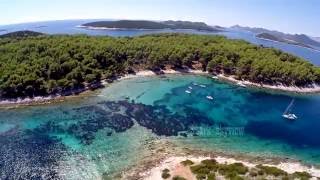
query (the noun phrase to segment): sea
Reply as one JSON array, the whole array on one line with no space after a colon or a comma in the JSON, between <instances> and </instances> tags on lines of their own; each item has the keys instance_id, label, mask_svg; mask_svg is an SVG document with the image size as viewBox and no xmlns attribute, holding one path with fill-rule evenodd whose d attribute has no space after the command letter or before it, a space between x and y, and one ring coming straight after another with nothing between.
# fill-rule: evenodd
<instances>
[{"instance_id":1,"label":"sea","mask_svg":"<svg viewBox=\"0 0 320 180\"><path fill-rule=\"evenodd\" d=\"M252 88L245 88L204 75L177 74L131 78L117 81L99 90L85 96L58 103L14 108L0 107L0 179L112 179L154 155L153 150L159 148L166 148L162 142L177 149L190 149L194 151L217 152L234 155L241 154L254 157L288 159L311 165L320 166L320 94L305 95ZM51 34L78 34L118 36L135 36L152 33L161 33L169 31L121 30L89 30L76 27L89 20L79 20L75 21L59 21L13 25L0 27L9 31L24 30L28 29ZM319 52L297 46L256 39L252 33L230 29L229 31L214 34L224 35L229 38L242 39L265 46L277 48L304 58L317 65L320 64ZM283 118L282 114L291 102L294 101L291 111L298 116L298 120L292 121ZM204 34L209 32L197 32L189 30L177 32Z\"/></svg>"}]
</instances>

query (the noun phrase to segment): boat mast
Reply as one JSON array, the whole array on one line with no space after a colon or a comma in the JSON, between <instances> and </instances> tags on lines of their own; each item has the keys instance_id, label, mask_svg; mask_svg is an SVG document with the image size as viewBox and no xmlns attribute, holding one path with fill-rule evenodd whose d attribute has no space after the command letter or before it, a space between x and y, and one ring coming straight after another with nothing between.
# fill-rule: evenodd
<instances>
[{"instance_id":1,"label":"boat mast","mask_svg":"<svg viewBox=\"0 0 320 180\"><path fill-rule=\"evenodd\" d=\"M283 114L288 114L288 113L290 110L294 102L294 99L292 99L292 100L288 106Z\"/></svg>"}]
</instances>

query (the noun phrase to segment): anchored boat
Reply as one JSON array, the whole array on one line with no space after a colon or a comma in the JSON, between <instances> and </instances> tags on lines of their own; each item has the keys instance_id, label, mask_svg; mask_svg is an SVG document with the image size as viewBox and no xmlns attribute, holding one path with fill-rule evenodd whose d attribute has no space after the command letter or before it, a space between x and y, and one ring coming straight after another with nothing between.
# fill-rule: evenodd
<instances>
[{"instance_id":1,"label":"anchored boat","mask_svg":"<svg viewBox=\"0 0 320 180\"><path fill-rule=\"evenodd\" d=\"M282 116L283 118L291 120L295 120L299 118L293 113L291 113L291 110L294 103L294 99L292 99L292 100L284 112Z\"/></svg>"},{"instance_id":2,"label":"anchored boat","mask_svg":"<svg viewBox=\"0 0 320 180\"><path fill-rule=\"evenodd\" d=\"M206 96L207 99L212 100L213 100L213 97L208 95L209 96Z\"/></svg>"}]
</instances>

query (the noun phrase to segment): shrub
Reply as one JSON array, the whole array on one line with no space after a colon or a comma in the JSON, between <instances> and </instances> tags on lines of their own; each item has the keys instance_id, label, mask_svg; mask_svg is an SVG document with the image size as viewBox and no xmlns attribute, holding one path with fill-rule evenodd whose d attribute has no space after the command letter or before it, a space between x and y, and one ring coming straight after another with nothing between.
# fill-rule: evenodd
<instances>
[{"instance_id":1,"label":"shrub","mask_svg":"<svg viewBox=\"0 0 320 180\"><path fill-rule=\"evenodd\" d=\"M217 168L217 163L215 159L209 159L201 161L201 163L208 167L208 168L212 169L212 170Z\"/></svg>"},{"instance_id":2,"label":"shrub","mask_svg":"<svg viewBox=\"0 0 320 180\"><path fill-rule=\"evenodd\" d=\"M296 172L292 174L292 177L298 179L303 180L307 180L311 178L312 177L309 173L305 172Z\"/></svg>"},{"instance_id":3,"label":"shrub","mask_svg":"<svg viewBox=\"0 0 320 180\"><path fill-rule=\"evenodd\" d=\"M175 176L171 179L174 180L188 180L184 178L185 177L177 176Z\"/></svg>"},{"instance_id":4,"label":"shrub","mask_svg":"<svg viewBox=\"0 0 320 180\"><path fill-rule=\"evenodd\" d=\"M270 175L272 175L276 177L280 176L284 176L288 174L284 171L276 167L269 166L257 165L256 167L262 170L265 174Z\"/></svg>"},{"instance_id":5,"label":"shrub","mask_svg":"<svg viewBox=\"0 0 320 180\"><path fill-rule=\"evenodd\" d=\"M214 173L210 173L209 175L208 173L207 180L215 180L216 178Z\"/></svg>"},{"instance_id":6,"label":"shrub","mask_svg":"<svg viewBox=\"0 0 320 180\"><path fill-rule=\"evenodd\" d=\"M170 176L169 171L170 173L169 169L164 169L162 172L161 178L162 177L164 179L168 179Z\"/></svg>"},{"instance_id":7,"label":"shrub","mask_svg":"<svg viewBox=\"0 0 320 180\"><path fill-rule=\"evenodd\" d=\"M197 174L196 176L197 180L205 180L207 177L207 175L205 174Z\"/></svg>"},{"instance_id":8,"label":"shrub","mask_svg":"<svg viewBox=\"0 0 320 180\"><path fill-rule=\"evenodd\" d=\"M181 162L181 164L185 166L189 166L194 164L195 163L188 159L186 160Z\"/></svg>"},{"instance_id":9,"label":"shrub","mask_svg":"<svg viewBox=\"0 0 320 180\"><path fill-rule=\"evenodd\" d=\"M210 173L211 170L206 166L202 164L198 165L192 166L190 168L193 173L196 174L206 174Z\"/></svg>"},{"instance_id":10,"label":"shrub","mask_svg":"<svg viewBox=\"0 0 320 180\"><path fill-rule=\"evenodd\" d=\"M218 166L218 170L221 175L234 174L238 174L236 175L240 174L244 175L245 174L248 172L248 168L246 167L241 163L235 163L228 165L224 164L223 166L223 164Z\"/></svg>"},{"instance_id":11,"label":"shrub","mask_svg":"<svg viewBox=\"0 0 320 180\"><path fill-rule=\"evenodd\" d=\"M241 174L243 175L247 173L248 172L248 168L241 163L235 163L228 165L228 167L229 171L233 171L239 173L237 174Z\"/></svg>"}]
</instances>

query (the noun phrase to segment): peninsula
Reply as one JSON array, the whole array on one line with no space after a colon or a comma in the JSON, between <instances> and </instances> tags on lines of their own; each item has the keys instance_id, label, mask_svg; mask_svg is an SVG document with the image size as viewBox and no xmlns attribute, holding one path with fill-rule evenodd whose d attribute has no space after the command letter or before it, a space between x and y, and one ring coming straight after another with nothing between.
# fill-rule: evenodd
<instances>
[{"instance_id":1,"label":"peninsula","mask_svg":"<svg viewBox=\"0 0 320 180\"><path fill-rule=\"evenodd\" d=\"M257 38L269 40L274 41L281 42L285 43L299 46L308 48L312 49L316 49L315 48L309 45L294 41L279 37L276 36L269 33L261 33L256 35Z\"/></svg>"},{"instance_id":2,"label":"peninsula","mask_svg":"<svg viewBox=\"0 0 320 180\"><path fill-rule=\"evenodd\" d=\"M265 39L280 42L286 43L308 48L320 50L320 42L315 39L304 34L289 34L277 31L265 29L266 28L257 28L245 27L237 25L236 25L231 27L231 28L243 30L248 31L255 33L257 38Z\"/></svg>"},{"instance_id":3,"label":"peninsula","mask_svg":"<svg viewBox=\"0 0 320 180\"><path fill-rule=\"evenodd\" d=\"M123 37L119 38L107 37L93 37L82 35L71 36L67 35L48 35L19 37L6 36L0 39L0 96L2 100L42 96L71 94L69 92L78 92L85 89L98 87L102 80L111 81L126 74L133 74L138 71L149 70L157 72L163 69L192 69L230 77L235 79L263 85L308 88L318 87L320 80L320 68L298 57L288 54L276 49L257 46L241 40L231 40L221 36L177 34L160 34L135 37Z\"/></svg>"}]
</instances>

